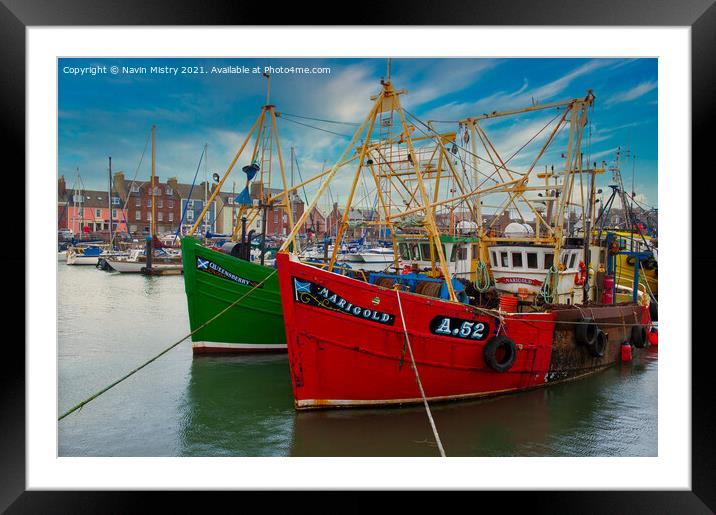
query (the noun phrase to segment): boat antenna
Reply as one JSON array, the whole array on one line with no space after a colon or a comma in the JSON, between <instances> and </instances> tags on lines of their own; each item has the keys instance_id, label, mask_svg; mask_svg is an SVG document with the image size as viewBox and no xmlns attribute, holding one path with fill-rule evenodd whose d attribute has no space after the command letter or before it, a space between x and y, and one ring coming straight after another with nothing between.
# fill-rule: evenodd
<instances>
[{"instance_id":1,"label":"boat antenna","mask_svg":"<svg viewBox=\"0 0 716 515\"><path fill-rule=\"evenodd\" d=\"M262 75L267 78L267 88L266 101L266 105L270 105L270 74L265 72Z\"/></svg>"}]
</instances>

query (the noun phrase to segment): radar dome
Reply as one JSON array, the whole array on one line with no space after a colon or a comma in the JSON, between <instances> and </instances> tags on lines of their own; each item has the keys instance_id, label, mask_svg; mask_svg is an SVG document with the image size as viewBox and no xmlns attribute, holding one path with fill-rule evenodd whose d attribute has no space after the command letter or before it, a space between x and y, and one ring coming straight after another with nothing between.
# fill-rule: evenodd
<instances>
[{"instance_id":1,"label":"radar dome","mask_svg":"<svg viewBox=\"0 0 716 515\"><path fill-rule=\"evenodd\" d=\"M534 233L534 231L530 225L516 222L511 222L513 223L508 224L504 231L505 237L511 238L512 237L531 237Z\"/></svg>"}]
</instances>

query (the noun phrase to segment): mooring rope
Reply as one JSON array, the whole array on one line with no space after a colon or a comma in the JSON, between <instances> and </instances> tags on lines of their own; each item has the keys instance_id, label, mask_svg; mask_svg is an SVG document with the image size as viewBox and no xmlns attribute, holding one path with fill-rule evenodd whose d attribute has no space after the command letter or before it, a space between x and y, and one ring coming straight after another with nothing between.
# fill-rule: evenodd
<instances>
[{"instance_id":1,"label":"mooring rope","mask_svg":"<svg viewBox=\"0 0 716 515\"><path fill-rule=\"evenodd\" d=\"M416 378L431 427L442 458L446 456L430 410L425 394L419 375L409 338L402 307L400 296L399 288L395 289L405 337L412 362Z\"/></svg>"},{"instance_id":2,"label":"mooring rope","mask_svg":"<svg viewBox=\"0 0 716 515\"><path fill-rule=\"evenodd\" d=\"M272 276L278 271L274 270L267 276L250 290L243 295L216 315L194 330L152 358L103 389L73 407L58 418L58 422L75 411L79 409L112 388L128 378L160 357L215 320L237 304L268 280Z\"/></svg>"}]
</instances>

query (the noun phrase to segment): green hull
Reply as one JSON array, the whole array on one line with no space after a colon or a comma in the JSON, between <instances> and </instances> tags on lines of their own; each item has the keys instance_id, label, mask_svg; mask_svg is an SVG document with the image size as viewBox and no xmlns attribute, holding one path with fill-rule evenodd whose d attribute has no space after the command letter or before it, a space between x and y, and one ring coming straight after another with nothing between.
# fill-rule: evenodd
<instances>
[{"instance_id":1,"label":"green hull","mask_svg":"<svg viewBox=\"0 0 716 515\"><path fill-rule=\"evenodd\" d=\"M279 351L286 349L284 322L278 283L278 275L273 268L250 262L204 247L191 237L183 237L181 243L185 286L191 331L194 331L245 295L239 302L206 326L192 335L193 352Z\"/></svg>"}]
</instances>

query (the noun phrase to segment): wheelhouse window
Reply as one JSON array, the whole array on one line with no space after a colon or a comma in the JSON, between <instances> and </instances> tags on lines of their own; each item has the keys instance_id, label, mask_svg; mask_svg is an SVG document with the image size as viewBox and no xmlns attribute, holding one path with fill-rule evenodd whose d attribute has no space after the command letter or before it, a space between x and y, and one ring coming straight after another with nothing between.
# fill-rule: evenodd
<instances>
[{"instance_id":1,"label":"wheelhouse window","mask_svg":"<svg viewBox=\"0 0 716 515\"><path fill-rule=\"evenodd\" d=\"M417 243L413 243L411 244L410 245L410 249L411 259L416 260L420 260L420 251L419 246Z\"/></svg>"},{"instance_id":2,"label":"wheelhouse window","mask_svg":"<svg viewBox=\"0 0 716 515\"><path fill-rule=\"evenodd\" d=\"M499 266L498 263L497 253L494 251L491 252L492 261L492 265L495 267Z\"/></svg>"},{"instance_id":3,"label":"wheelhouse window","mask_svg":"<svg viewBox=\"0 0 716 515\"><path fill-rule=\"evenodd\" d=\"M506 268L509 267L508 254L508 252L501 252L501 266Z\"/></svg>"},{"instance_id":4,"label":"wheelhouse window","mask_svg":"<svg viewBox=\"0 0 716 515\"><path fill-rule=\"evenodd\" d=\"M398 247L399 251L400 258L404 260L410 260L411 258L408 246L406 243L399 243Z\"/></svg>"},{"instance_id":5,"label":"wheelhouse window","mask_svg":"<svg viewBox=\"0 0 716 515\"><path fill-rule=\"evenodd\" d=\"M430 247L431 249L431 244L427 243L421 243L420 246L420 253L424 261L430 260L431 254ZM436 258L437 258L437 253L434 253Z\"/></svg>"},{"instance_id":6,"label":"wheelhouse window","mask_svg":"<svg viewBox=\"0 0 716 515\"><path fill-rule=\"evenodd\" d=\"M572 269L575 267L575 263L577 255L577 254L578 253L574 252L571 257L569 268Z\"/></svg>"},{"instance_id":7,"label":"wheelhouse window","mask_svg":"<svg viewBox=\"0 0 716 515\"><path fill-rule=\"evenodd\" d=\"M512 255L512 267L517 268L522 268L523 266L522 253L520 252L513 252Z\"/></svg>"},{"instance_id":8,"label":"wheelhouse window","mask_svg":"<svg viewBox=\"0 0 716 515\"><path fill-rule=\"evenodd\" d=\"M549 269L553 266L554 258L554 254L552 253L545 253L544 256L544 269Z\"/></svg>"},{"instance_id":9,"label":"wheelhouse window","mask_svg":"<svg viewBox=\"0 0 716 515\"><path fill-rule=\"evenodd\" d=\"M538 258L537 253L533 252L528 252L527 255L527 268L530 269L538 269Z\"/></svg>"}]
</instances>

